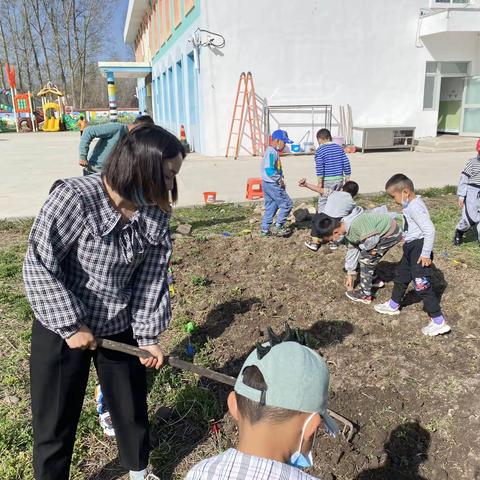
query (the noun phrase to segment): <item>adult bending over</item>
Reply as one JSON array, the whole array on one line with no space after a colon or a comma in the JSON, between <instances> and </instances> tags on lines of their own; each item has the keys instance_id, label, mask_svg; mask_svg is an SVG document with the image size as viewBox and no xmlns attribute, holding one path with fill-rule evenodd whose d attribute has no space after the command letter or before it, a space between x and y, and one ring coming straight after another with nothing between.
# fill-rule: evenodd
<instances>
[{"instance_id":1,"label":"adult bending over","mask_svg":"<svg viewBox=\"0 0 480 480\"><path fill-rule=\"evenodd\" d=\"M85 128L81 137L79 149L79 165L84 167L83 174L86 175L101 172L107 159L119 141L130 131L134 128L141 125L154 125L153 119L149 115L144 115L136 118L133 123L127 125L118 122L114 122L98 125L93 125ZM89 154L90 145L94 139L98 139L92 152Z\"/></svg>"},{"instance_id":2,"label":"adult bending over","mask_svg":"<svg viewBox=\"0 0 480 480\"><path fill-rule=\"evenodd\" d=\"M185 156L183 147L176 137L158 126L150 125L135 128L119 142L107 160L103 173L57 181L54 185L32 228L24 268L25 288L36 318L33 323L30 369L34 443L33 454L35 480L67 480L77 425L88 379L90 364L93 359L113 421L121 465L130 470L131 479L143 479L146 475L149 451L146 374L145 367L160 368L164 360L157 337L169 325L171 314L169 294L166 275L172 247L169 231L170 202L177 199L176 177ZM149 358L139 360L128 355L97 348L96 337L107 338L139 346L153 355Z\"/></svg>"}]
</instances>

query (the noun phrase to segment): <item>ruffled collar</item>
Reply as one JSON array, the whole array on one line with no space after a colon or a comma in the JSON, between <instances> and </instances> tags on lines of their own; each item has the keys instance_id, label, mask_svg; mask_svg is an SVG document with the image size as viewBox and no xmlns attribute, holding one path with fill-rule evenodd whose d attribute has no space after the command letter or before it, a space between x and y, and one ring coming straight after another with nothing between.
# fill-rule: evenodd
<instances>
[{"instance_id":1,"label":"ruffled collar","mask_svg":"<svg viewBox=\"0 0 480 480\"><path fill-rule=\"evenodd\" d=\"M51 192L60 184L65 184L75 191L81 204L85 219L84 225L94 237L103 237L112 233L122 220L121 214L111 205L102 181L101 174L94 174L83 177L76 177L57 181L52 187ZM137 255L143 253L147 243L151 245L158 245L168 231L170 214L155 206L146 206L139 209L135 212L132 218L128 220L118 229L123 254L128 263L132 262Z\"/></svg>"}]
</instances>

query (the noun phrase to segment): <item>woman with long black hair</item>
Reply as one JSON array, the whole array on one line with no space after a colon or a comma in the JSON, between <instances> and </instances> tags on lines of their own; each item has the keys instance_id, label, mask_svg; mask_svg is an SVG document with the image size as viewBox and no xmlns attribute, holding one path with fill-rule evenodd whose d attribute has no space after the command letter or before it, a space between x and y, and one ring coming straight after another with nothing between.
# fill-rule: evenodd
<instances>
[{"instance_id":1,"label":"woman with long black hair","mask_svg":"<svg viewBox=\"0 0 480 480\"><path fill-rule=\"evenodd\" d=\"M107 160L103 173L58 181L54 185L32 228L24 268L24 277L26 292L35 315L32 331L30 369L34 443L33 455L35 480L68 480L75 435L87 383L91 359L95 365L114 426L121 465L130 470L131 479L145 479L149 452L146 373L144 367L161 368L163 357L157 337L168 326L171 315L167 276L167 270L172 248L169 229L171 203L178 199L176 178L185 157L184 148L176 137L158 126L137 126L119 142ZM138 346L152 354L149 358L140 360L122 353L97 348L96 337L107 338Z\"/></svg>"}]
</instances>

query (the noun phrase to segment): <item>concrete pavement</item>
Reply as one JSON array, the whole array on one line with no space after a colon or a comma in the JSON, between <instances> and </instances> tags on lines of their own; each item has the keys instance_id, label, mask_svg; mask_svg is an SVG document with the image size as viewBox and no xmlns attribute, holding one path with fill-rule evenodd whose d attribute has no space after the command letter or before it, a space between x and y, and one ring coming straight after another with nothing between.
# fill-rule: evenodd
<instances>
[{"instance_id":1,"label":"concrete pavement","mask_svg":"<svg viewBox=\"0 0 480 480\"><path fill-rule=\"evenodd\" d=\"M35 216L46 198L50 187L55 180L81 174L81 169L78 165L78 154L79 134L75 132L0 134L0 218ZM386 180L394 173L402 172L412 177L417 188L438 187L457 183L461 170L468 159L474 156L474 152L456 152L426 153L403 151L350 154L353 173L352 178L358 182L362 193L382 192ZM205 157L192 153L186 159L179 177L179 206L203 204L203 191L216 191L218 199L234 202L245 201L246 178L259 176L259 157L243 157L238 160L221 157ZM294 198L303 198L313 196L309 191L297 186L297 180L302 177L315 181L313 156L288 156L282 158L288 192Z\"/></svg>"}]
</instances>

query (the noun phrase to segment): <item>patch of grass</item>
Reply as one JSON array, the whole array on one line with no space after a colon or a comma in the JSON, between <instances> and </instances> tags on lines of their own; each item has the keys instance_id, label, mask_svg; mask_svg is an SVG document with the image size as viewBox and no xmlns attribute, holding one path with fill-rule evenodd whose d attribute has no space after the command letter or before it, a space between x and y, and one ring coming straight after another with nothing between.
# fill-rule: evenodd
<instances>
[{"instance_id":1,"label":"patch of grass","mask_svg":"<svg viewBox=\"0 0 480 480\"><path fill-rule=\"evenodd\" d=\"M239 233L249 226L248 220L252 217L254 206L247 205L240 206L230 203L219 204L219 205L212 204L190 208L174 208L171 225L173 232L179 224L190 224L192 227L192 235L195 235L198 239L201 234L211 233L220 234L226 232L232 234Z\"/></svg>"},{"instance_id":2,"label":"patch of grass","mask_svg":"<svg viewBox=\"0 0 480 480\"><path fill-rule=\"evenodd\" d=\"M204 275L198 275L192 274L191 277L191 281L194 286L203 287L207 286L208 284L208 280L206 276Z\"/></svg>"}]
</instances>

